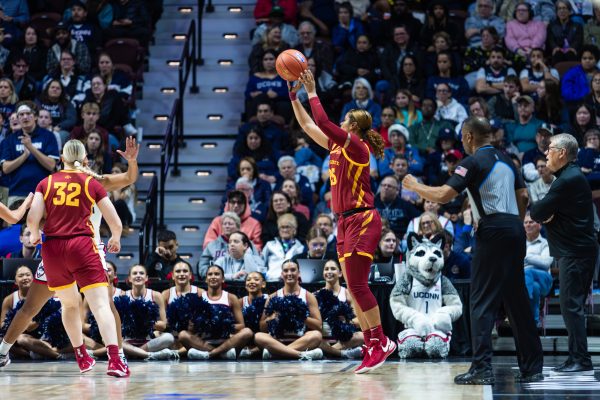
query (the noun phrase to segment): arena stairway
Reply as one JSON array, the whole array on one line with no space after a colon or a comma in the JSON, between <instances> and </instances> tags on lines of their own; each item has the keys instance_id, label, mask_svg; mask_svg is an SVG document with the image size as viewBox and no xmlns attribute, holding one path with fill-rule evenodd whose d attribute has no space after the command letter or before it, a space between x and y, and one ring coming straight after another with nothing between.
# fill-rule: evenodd
<instances>
[{"instance_id":1,"label":"arena stairway","mask_svg":"<svg viewBox=\"0 0 600 400\"><path fill-rule=\"evenodd\" d=\"M165 225L176 233L180 247L178 252L185 256L195 266L201 253L204 234L214 216L218 215L227 177L227 167L243 110L243 94L248 77L247 59L251 49L249 33L255 26L253 15L254 2L247 0L214 0L215 12L204 14L202 25L202 49L203 65L197 67L198 94L190 94L191 75L185 93L184 126L186 147L180 150L180 177L169 176L166 183L165 204ZM169 114L174 100L177 96L178 78L178 68L167 65L169 60L179 60L184 42L175 37L186 33L191 20L197 17L197 2L193 0L165 0L163 16L157 25L154 43L150 48L149 69L144 75L143 98L138 101L139 113L137 123L143 132L139 161L141 175L136 186L138 190L137 219L138 224L145 213L144 201L153 174L159 176L161 147L167 122L158 120L156 116ZM119 257L112 255L108 257L118 264L119 276L125 274L129 266L138 259L138 229L135 225L122 242L123 247ZM231 65L220 64L219 60L231 60ZM227 88L226 92L215 91L215 88ZM234 39L225 39L225 34Z\"/></svg>"}]
</instances>

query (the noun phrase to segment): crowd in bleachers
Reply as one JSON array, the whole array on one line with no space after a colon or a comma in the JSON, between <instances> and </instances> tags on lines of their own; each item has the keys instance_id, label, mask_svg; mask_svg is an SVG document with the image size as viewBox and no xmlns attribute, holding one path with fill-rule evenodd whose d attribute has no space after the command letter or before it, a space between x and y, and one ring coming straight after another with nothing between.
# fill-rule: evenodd
<instances>
[{"instance_id":1,"label":"crowd in bleachers","mask_svg":"<svg viewBox=\"0 0 600 400\"><path fill-rule=\"evenodd\" d=\"M115 150L124 147L125 138L138 133L135 124L137 87L142 78L143 61L154 25L160 16L162 9L162 1L121 0L101 1L61 1L11 0L0 3L0 161L2 168L0 179L0 191L3 201L9 206L34 191L38 182L58 167L59 154L63 144L70 139L79 139L85 144L91 169L100 174L122 171L127 168ZM136 188L131 187L110 194L118 208L123 224L129 227L135 219L134 201ZM0 257L18 251L18 232L14 231L11 239L0 244Z\"/></svg>"}]
</instances>

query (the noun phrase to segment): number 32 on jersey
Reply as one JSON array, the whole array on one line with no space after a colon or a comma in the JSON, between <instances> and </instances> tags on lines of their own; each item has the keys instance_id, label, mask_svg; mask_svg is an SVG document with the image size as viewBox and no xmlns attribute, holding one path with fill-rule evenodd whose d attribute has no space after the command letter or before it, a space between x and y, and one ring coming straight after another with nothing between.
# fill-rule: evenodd
<instances>
[{"instance_id":1,"label":"number 32 on jersey","mask_svg":"<svg viewBox=\"0 0 600 400\"><path fill-rule=\"evenodd\" d=\"M65 206L78 207L79 205L79 201L78 197L81 192L81 184L73 182L72 183L62 182L54 182L53 188L56 192L52 200L54 205L58 206L67 205Z\"/></svg>"}]
</instances>

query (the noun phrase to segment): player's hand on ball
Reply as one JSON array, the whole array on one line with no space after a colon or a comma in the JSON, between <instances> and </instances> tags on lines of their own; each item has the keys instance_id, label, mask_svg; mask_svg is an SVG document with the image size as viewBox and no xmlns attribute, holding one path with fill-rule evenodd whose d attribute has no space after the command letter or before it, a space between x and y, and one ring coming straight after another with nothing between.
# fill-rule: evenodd
<instances>
[{"instance_id":1,"label":"player's hand on ball","mask_svg":"<svg viewBox=\"0 0 600 400\"><path fill-rule=\"evenodd\" d=\"M316 86L313 74L312 73L309 69L308 69L301 73L299 80L304 86L308 94L316 94Z\"/></svg>"},{"instance_id":2,"label":"player's hand on ball","mask_svg":"<svg viewBox=\"0 0 600 400\"><path fill-rule=\"evenodd\" d=\"M111 237L108 242L107 249L108 253L116 253L120 252L121 247L120 240L119 238Z\"/></svg>"},{"instance_id":3,"label":"player's hand on ball","mask_svg":"<svg viewBox=\"0 0 600 400\"><path fill-rule=\"evenodd\" d=\"M303 84L299 81L292 81L294 82L287 81L288 91L291 92L297 92L301 89L302 85Z\"/></svg>"},{"instance_id":4,"label":"player's hand on ball","mask_svg":"<svg viewBox=\"0 0 600 400\"><path fill-rule=\"evenodd\" d=\"M417 187L419 183L417 179L413 176L410 174L408 174L403 178L402 183L403 188L407 190L414 191Z\"/></svg>"}]
</instances>

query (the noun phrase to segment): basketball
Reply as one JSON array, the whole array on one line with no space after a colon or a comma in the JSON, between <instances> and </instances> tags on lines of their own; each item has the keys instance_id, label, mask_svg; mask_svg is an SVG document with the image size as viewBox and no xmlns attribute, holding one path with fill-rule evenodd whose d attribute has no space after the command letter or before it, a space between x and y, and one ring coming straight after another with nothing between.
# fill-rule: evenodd
<instances>
[{"instance_id":1,"label":"basketball","mask_svg":"<svg viewBox=\"0 0 600 400\"><path fill-rule=\"evenodd\" d=\"M300 51L290 49L284 51L277 57L276 64L276 69L281 78L287 81L296 81L302 72L308 68L307 59Z\"/></svg>"}]
</instances>

